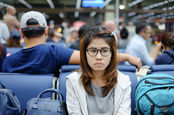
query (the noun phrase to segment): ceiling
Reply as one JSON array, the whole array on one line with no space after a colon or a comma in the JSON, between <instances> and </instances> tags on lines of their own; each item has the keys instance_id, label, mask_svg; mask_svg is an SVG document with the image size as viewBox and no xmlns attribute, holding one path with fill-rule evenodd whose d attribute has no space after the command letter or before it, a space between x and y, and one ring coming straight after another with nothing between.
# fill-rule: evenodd
<instances>
[{"instance_id":1,"label":"ceiling","mask_svg":"<svg viewBox=\"0 0 174 115\"><path fill-rule=\"evenodd\" d=\"M78 17L78 16L83 17L87 15L89 17L91 13L91 12L95 11L98 14L103 14L106 12L115 12L115 4L116 0L104 0L106 4L107 1L108 3L105 7L101 8L84 8L80 5L81 1L79 5L76 5L78 2L83 0L0 0L0 6L4 8L7 4L15 6L19 14L20 13L25 12L31 10L35 10L43 12L49 17L55 17L56 14L60 20L65 18L72 19L75 17L74 12L79 12L79 15L75 15ZM120 15L122 15L128 19L129 20L135 20L144 18L148 18L152 20L153 20L157 18L165 18L174 19L174 0L119 0L119 5L124 4L125 8L126 9L120 9ZM114 7L110 9L108 9L104 8L108 6L109 5L113 5ZM93 18L95 18L95 14Z\"/></svg>"}]
</instances>

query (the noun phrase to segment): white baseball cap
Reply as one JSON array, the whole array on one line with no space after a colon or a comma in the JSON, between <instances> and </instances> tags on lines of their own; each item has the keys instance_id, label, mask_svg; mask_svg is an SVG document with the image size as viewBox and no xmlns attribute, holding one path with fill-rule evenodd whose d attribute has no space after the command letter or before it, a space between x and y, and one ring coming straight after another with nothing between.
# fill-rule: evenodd
<instances>
[{"instance_id":1,"label":"white baseball cap","mask_svg":"<svg viewBox=\"0 0 174 115\"><path fill-rule=\"evenodd\" d=\"M26 13L21 17L21 19L20 23L21 29L26 28L27 28L27 22L29 19L33 19L37 20L39 25L41 26L39 27L46 27L47 25L46 19L45 18L43 14L37 11L30 11Z\"/></svg>"}]
</instances>

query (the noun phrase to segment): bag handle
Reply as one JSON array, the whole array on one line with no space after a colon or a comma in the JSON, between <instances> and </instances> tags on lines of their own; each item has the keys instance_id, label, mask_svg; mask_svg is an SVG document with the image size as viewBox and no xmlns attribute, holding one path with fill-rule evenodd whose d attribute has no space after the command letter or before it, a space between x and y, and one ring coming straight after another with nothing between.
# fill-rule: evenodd
<instances>
[{"instance_id":1,"label":"bag handle","mask_svg":"<svg viewBox=\"0 0 174 115\"><path fill-rule=\"evenodd\" d=\"M38 99L41 98L44 93L49 93L47 92L56 93L61 101L63 100L63 97L59 90L55 89L47 89L45 90L39 94Z\"/></svg>"},{"instance_id":2,"label":"bag handle","mask_svg":"<svg viewBox=\"0 0 174 115\"><path fill-rule=\"evenodd\" d=\"M4 83L3 85L1 81L0 80L0 85L4 90L5 88Z\"/></svg>"}]
</instances>

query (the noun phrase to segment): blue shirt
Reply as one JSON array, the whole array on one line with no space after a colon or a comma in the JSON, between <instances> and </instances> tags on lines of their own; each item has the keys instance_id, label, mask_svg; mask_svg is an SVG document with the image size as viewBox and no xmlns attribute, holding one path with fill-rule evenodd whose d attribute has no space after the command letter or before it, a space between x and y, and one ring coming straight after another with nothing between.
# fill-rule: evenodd
<instances>
[{"instance_id":1,"label":"blue shirt","mask_svg":"<svg viewBox=\"0 0 174 115\"><path fill-rule=\"evenodd\" d=\"M157 65L162 64L174 64L174 50L170 50L172 49L168 50L167 50L163 52L160 56L158 56L155 62Z\"/></svg>"},{"instance_id":2,"label":"blue shirt","mask_svg":"<svg viewBox=\"0 0 174 115\"><path fill-rule=\"evenodd\" d=\"M144 66L145 65L149 65L149 66L154 64L154 60L153 59L149 54L148 49L147 51L146 41L140 36L136 34L130 41L126 49L126 53L140 58Z\"/></svg>"},{"instance_id":3,"label":"blue shirt","mask_svg":"<svg viewBox=\"0 0 174 115\"><path fill-rule=\"evenodd\" d=\"M65 64L69 64L69 61L73 51L72 49L64 48L59 46L53 45L48 45L42 44L31 48L25 49L20 50L20 51L9 56L4 60L2 71L5 72L10 72L29 73L58 73L60 67Z\"/></svg>"}]
</instances>

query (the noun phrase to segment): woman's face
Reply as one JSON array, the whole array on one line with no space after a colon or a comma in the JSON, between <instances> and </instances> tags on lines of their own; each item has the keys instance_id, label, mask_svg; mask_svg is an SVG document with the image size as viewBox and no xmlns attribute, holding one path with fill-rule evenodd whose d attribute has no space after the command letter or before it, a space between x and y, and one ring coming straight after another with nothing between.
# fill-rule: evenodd
<instances>
[{"instance_id":1,"label":"woman's face","mask_svg":"<svg viewBox=\"0 0 174 115\"><path fill-rule=\"evenodd\" d=\"M89 65L93 70L94 72L103 71L105 70L110 63L112 53L111 52L110 46L101 38L97 38L93 40L92 40L90 44L88 45L86 53L87 59L87 61Z\"/></svg>"}]
</instances>

